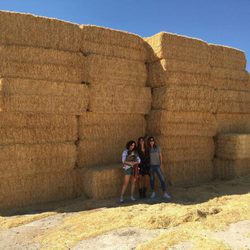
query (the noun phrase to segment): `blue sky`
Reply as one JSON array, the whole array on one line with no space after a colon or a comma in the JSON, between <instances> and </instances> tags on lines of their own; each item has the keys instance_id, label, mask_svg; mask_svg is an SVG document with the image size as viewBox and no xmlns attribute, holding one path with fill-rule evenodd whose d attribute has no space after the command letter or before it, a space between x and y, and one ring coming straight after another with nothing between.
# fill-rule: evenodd
<instances>
[{"instance_id":1,"label":"blue sky","mask_svg":"<svg viewBox=\"0 0 250 250\"><path fill-rule=\"evenodd\" d=\"M248 71L250 71L250 0L211 0L209 1L201 0L105 0L24 0L0 0L0 9L21 12L30 13L43 16L52 17L81 24L93 24L118 29L124 30L138 34L142 36L150 36L161 31L166 31L185 35L200 38L208 42L213 43L226 45L244 50L247 54L248 62Z\"/></svg>"}]
</instances>

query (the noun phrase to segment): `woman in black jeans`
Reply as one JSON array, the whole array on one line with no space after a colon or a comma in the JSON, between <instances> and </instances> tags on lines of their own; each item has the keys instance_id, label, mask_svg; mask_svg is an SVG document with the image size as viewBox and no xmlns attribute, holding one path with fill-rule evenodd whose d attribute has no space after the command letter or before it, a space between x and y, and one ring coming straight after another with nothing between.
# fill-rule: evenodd
<instances>
[{"instance_id":1,"label":"woman in black jeans","mask_svg":"<svg viewBox=\"0 0 250 250\"><path fill-rule=\"evenodd\" d=\"M151 197L151 199L154 199L156 197L155 188L155 175L156 173L160 181L162 190L163 192L163 198L168 199L172 198L171 197L166 191L166 186L165 179L161 170L162 160L162 156L160 148L156 145L154 137L150 137L148 138L148 142L150 161L150 184L152 192Z\"/></svg>"},{"instance_id":2,"label":"woman in black jeans","mask_svg":"<svg viewBox=\"0 0 250 250\"><path fill-rule=\"evenodd\" d=\"M148 149L146 146L145 140L144 137L139 137L137 143L137 152L141 161L141 162L139 165L139 197L142 198L146 198L146 195L147 189L149 185L150 167L149 164L149 154Z\"/></svg>"}]
</instances>

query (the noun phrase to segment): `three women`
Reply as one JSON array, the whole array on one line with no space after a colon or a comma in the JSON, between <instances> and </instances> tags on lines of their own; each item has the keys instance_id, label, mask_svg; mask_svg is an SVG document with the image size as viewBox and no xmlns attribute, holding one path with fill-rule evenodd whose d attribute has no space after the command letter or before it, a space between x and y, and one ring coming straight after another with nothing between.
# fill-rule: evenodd
<instances>
[{"instance_id":1,"label":"three women","mask_svg":"<svg viewBox=\"0 0 250 250\"><path fill-rule=\"evenodd\" d=\"M166 191L166 184L165 179L161 170L162 160L162 155L159 147L157 146L153 137L149 137L147 147L143 136L138 139L137 149L135 141L129 141L126 145L126 149L123 151L122 156L123 167L125 175L121 193L120 202L124 202L123 198L127 188L130 179L132 179L131 190L131 200L135 201L134 195L135 185L138 178L137 170L139 166L139 192L140 198L145 198L148 184L148 180L150 176L150 184L152 192L151 199L153 199L156 197L155 188L155 174L157 175L160 181L163 194L163 198L170 199L170 195Z\"/></svg>"}]
</instances>

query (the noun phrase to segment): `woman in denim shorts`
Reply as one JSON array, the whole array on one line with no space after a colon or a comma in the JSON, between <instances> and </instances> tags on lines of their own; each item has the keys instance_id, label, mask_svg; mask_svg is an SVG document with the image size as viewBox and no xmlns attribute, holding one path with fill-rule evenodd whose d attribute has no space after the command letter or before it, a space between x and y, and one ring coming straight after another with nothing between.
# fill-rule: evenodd
<instances>
[{"instance_id":1,"label":"woman in denim shorts","mask_svg":"<svg viewBox=\"0 0 250 250\"><path fill-rule=\"evenodd\" d=\"M134 197L134 192L135 188L136 178L133 174L133 168L140 163L140 159L136 151L136 145L135 141L128 141L126 145L126 149L123 151L122 156L122 160L124 173L125 175L121 193L120 200L121 203L124 202L124 197L123 199L124 194L124 192L125 194L130 178L132 182L131 185L131 200L133 201L137 200Z\"/></svg>"}]
</instances>

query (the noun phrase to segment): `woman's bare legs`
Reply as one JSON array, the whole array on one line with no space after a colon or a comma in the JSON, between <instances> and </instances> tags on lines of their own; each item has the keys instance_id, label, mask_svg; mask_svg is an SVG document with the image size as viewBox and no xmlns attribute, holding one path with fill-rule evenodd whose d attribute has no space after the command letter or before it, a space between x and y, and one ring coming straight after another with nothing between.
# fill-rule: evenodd
<instances>
[{"instance_id":1,"label":"woman's bare legs","mask_svg":"<svg viewBox=\"0 0 250 250\"><path fill-rule=\"evenodd\" d=\"M129 183L130 177L130 175L125 175L124 178L124 182L122 188L121 195L121 199L123 199L124 194L126 191L127 187Z\"/></svg>"}]
</instances>

